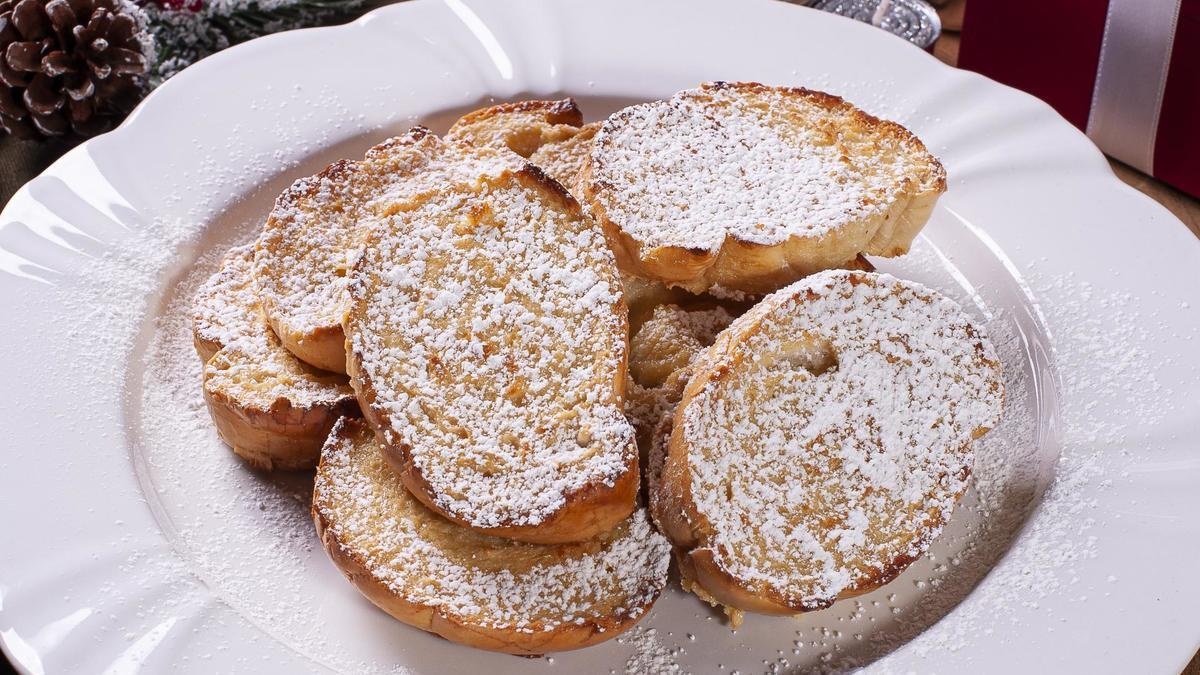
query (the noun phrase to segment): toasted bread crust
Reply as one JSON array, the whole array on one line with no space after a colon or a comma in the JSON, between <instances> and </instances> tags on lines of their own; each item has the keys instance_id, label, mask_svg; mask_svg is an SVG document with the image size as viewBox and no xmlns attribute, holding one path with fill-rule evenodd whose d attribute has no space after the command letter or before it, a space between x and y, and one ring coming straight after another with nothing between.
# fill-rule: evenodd
<instances>
[{"instance_id":1,"label":"toasted bread crust","mask_svg":"<svg viewBox=\"0 0 1200 675\"><path fill-rule=\"evenodd\" d=\"M458 480L459 475L440 468L437 480L427 475L431 467L446 465L448 460L434 460L428 455L419 462L413 444L402 440L411 431L396 413L394 403L380 396L385 389L372 371L380 366L368 367L373 344L389 344L390 337L375 333L371 317L382 310L371 305L381 294L376 286L386 283L372 264L408 264L396 259L373 261L373 255L363 256L355 270L351 296L354 302L346 316L345 329L349 339L349 372L364 413L377 431L379 441L390 463L413 494L433 510L454 521L480 532L526 542L547 544L582 541L606 531L628 516L634 507L639 483L636 447L626 421L619 419L629 432L619 447L596 447L592 454L607 460L619 457L620 469L604 480L594 480L562 492L562 505L522 523L507 515L493 524L445 498L436 481ZM531 164L518 171L486 182L486 189L467 187L465 193L436 196L443 203L467 196L459 216L470 220L475 212L491 212L478 195L513 189L538 201L545 213L561 213L575 228L586 230L591 224L584 221L573 198L557 183ZM618 292L612 302L609 328L613 330L612 353L603 357L615 359L612 372L605 371L605 391L592 405L601 407L610 404L620 409L626 385L626 307ZM372 235L371 251L381 250L375 238L395 237L394 232L382 227ZM526 429L548 425L553 431L559 422L527 420ZM508 473L500 473L494 489L505 489ZM465 420L471 431L485 435L492 432L473 426L473 420ZM549 443L550 436L540 440L535 429L533 443ZM462 354L449 354L448 359L462 360ZM486 479L477 476L474 481L493 481L490 473ZM505 351L497 351L496 356L510 357ZM420 398L423 409L432 403ZM480 335L481 340L501 339ZM601 250L594 255L606 256L608 252ZM432 453L432 446L420 452ZM444 232L444 224L434 230ZM595 239L603 247L602 236ZM512 505L511 510L525 507Z\"/></svg>"},{"instance_id":2,"label":"toasted bread crust","mask_svg":"<svg viewBox=\"0 0 1200 675\"><path fill-rule=\"evenodd\" d=\"M337 418L358 415L357 402L345 376L318 371L295 359L281 344L267 325L252 285L253 247L235 247L198 294L193 326L194 343L204 363L202 386L204 399L220 437L242 458L258 469L302 470L314 468L325 439Z\"/></svg>"},{"instance_id":3,"label":"toasted bread crust","mask_svg":"<svg viewBox=\"0 0 1200 675\"><path fill-rule=\"evenodd\" d=\"M731 389L725 384L746 377L747 364L775 358L772 354L761 354L744 345L759 335L768 321L782 320L792 303L816 302L827 282L838 293L861 284L872 289L888 289L899 281L889 277L858 272L828 273L812 280L809 287L797 290L805 281L771 295L728 328L698 361L668 431L669 441L658 440L666 449L658 471L652 471L651 506L655 521L666 536L678 547L683 572L698 594L712 602L747 611L770 614L788 614L825 608L836 600L869 592L889 582L920 556L950 516L949 510L961 495L970 472L970 441L983 435L998 419L1002 390L998 362L982 337L953 310L937 310L953 317L954 326L935 334L959 342L956 346L947 341L947 358L953 352L956 366L940 366L960 368L965 396L979 396L977 406L949 425L969 425L964 446L957 445L961 439L949 431L945 437L946 447L928 447L929 456L945 454L945 460L930 466L950 472L933 489L915 509L922 514L918 532L904 532L896 530L874 534L875 530L864 531L867 537L878 536L908 542L898 547L881 543L872 556L890 556L876 560L845 559L842 563L850 576L835 584L835 594L790 594L756 574L748 578L730 569L730 556L740 555L722 543L721 528L706 516L694 491L696 475L708 475L712 460L699 471L692 466L698 445L711 442L691 425L697 423L689 408L719 389L727 395L743 396L748 389ZM905 285L900 305L910 302L946 302L921 295L928 290ZM816 345L823 344L826 334L815 337L797 331L794 339ZM775 476L789 485L805 482L802 476ZM846 488L840 481L836 487L822 488L827 495ZM728 412L739 419L752 413L744 410ZM869 484L873 490L891 490L894 486ZM817 541L829 541L824 533L817 533ZM759 569L760 561L746 561L754 569ZM929 349L930 345L923 342L912 349ZM774 513L759 514L765 523ZM895 368L905 368L902 361L891 362ZM920 409L902 413L918 417ZM852 494L847 503L861 504ZM877 414L887 416L893 413L885 408ZM771 456L779 449L761 450ZM809 584L806 576L796 583ZM916 352L914 358L930 358ZM771 430L756 427L764 435ZM807 463L816 459L792 460ZM931 470L921 464L919 471ZM838 326L834 318L829 325ZM756 408L754 415L764 414Z\"/></svg>"},{"instance_id":4,"label":"toasted bread crust","mask_svg":"<svg viewBox=\"0 0 1200 675\"><path fill-rule=\"evenodd\" d=\"M699 292L713 285L754 293L767 293L806 275L826 269L843 267L858 254L889 256L904 254L928 217L938 196L946 189L944 168L926 149L919 139L901 125L873 117L835 96L801 88L769 87L760 84L715 82L678 95L669 101L635 106L614 114L604 125L580 177L581 198L604 227L622 270ZM872 187L871 195L860 202L861 216L832 227L820 227L805 235L796 229L785 238L750 238L720 222L720 213L714 213L715 225L726 229L719 240L686 240L682 231L656 241L647 240L637 219L649 223L658 213L627 214L630 195L645 194L645 187L624 171L606 167L631 148L622 147L619 135L634 123L642 108L657 106L671 109L681 97L710 102L717 96L744 103L748 109L770 110L777 126L784 117L797 129L807 126L828 138L854 138L856 152L874 151L902 155L910 161L901 177L889 188ZM870 162L875 158L850 156L850 161ZM643 133L665 133L668 129L660 126ZM725 112L712 112L719 124ZM759 124L766 126L766 113L755 113L763 116ZM657 223L662 228L675 223Z\"/></svg>"},{"instance_id":5,"label":"toasted bread crust","mask_svg":"<svg viewBox=\"0 0 1200 675\"><path fill-rule=\"evenodd\" d=\"M361 161L338 160L315 175L297 181L280 195L256 244L255 275L263 308L270 324L286 348L302 360L324 370L345 374L345 337L341 324L348 298L346 294L347 275L357 256L372 222L386 216L407 199L439 188L443 183L456 181L459 173L518 169L525 161L506 150L473 147L459 142L444 142L426 128L418 126L401 136L393 137L371 148Z\"/></svg>"},{"instance_id":6,"label":"toasted bread crust","mask_svg":"<svg viewBox=\"0 0 1200 675\"><path fill-rule=\"evenodd\" d=\"M419 587L425 584L418 571L410 582L403 581L404 567L392 571L403 578L390 584L371 563L365 550L356 546L354 537L363 538L364 532L350 532L351 526L337 524L338 500L347 498L337 493L338 478L323 457L314 491L312 514L317 533L332 562L367 599L397 620L461 644L486 650L523 655L534 655L583 648L616 637L643 617L665 585L667 545L658 534L649 531L650 540L640 544L653 552L641 557L658 569L622 571L646 577L638 597L594 598L594 607L577 607L577 620L546 623L532 616L518 629L514 626L496 626L448 610L444 604L421 600L402 589L407 582ZM439 539L438 528L417 528L428 539L420 548L445 546L446 550L470 549L491 559L511 549L512 575L529 574L519 566L532 555L551 563L557 557L564 561L573 556L595 554L610 536L586 544L549 547L538 553L528 546L485 537L466 530L450 531L451 539ZM336 424L326 445L332 453L340 444L372 445L370 428L349 418ZM417 517L422 507L409 507L390 516L407 519ZM410 500L413 496L403 489L391 488L392 500ZM595 615L596 609L608 606L621 607L621 611ZM535 597L540 579L534 578L528 593ZM374 536L382 540L389 535L381 532ZM438 518L430 512L423 518ZM496 617L483 617L487 621L496 621Z\"/></svg>"},{"instance_id":7,"label":"toasted bread crust","mask_svg":"<svg viewBox=\"0 0 1200 675\"><path fill-rule=\"evenodd\" d=\"M447 137L480 146L506 148L524 157L566 188L574 196L578 197L577 186L579 175L590 151L592 142L601 125L597 123L582 125L582 114L573 98L556 101L531 100L498 105L478 110L463 116L451 127Z\"/></svg>"},{"instance_id":8,"label":"toasted bread crust","mask_svg":"<svg viewBox=\"0 0 1200 675\"><path fill-rule=\"evenodd\" d=\"M479 146L506 148L527 159L545 145L559 142L573 137L583 123L582 112L572 98L560 100L530 100L501 104L477 110L465 115L455 122L447 133L447 139L458 140Z\"/></svg>"},{"instance_id":9,"label":"toasted bread crust","mask_svg":"<svg viewBox=\"0 0 1200 675\"><path fill-rule=\"evenodd\" d=\"M331 403L295 408L287 397L280 397L268 408L247 404L219 389L205 387L203 391L204 399L220 438L240 457L253 467L263 470L307 470L315 467L324 441L336 420L345 416L359 415L357 400L351 395Z\"/></svg>"}]
</instances>

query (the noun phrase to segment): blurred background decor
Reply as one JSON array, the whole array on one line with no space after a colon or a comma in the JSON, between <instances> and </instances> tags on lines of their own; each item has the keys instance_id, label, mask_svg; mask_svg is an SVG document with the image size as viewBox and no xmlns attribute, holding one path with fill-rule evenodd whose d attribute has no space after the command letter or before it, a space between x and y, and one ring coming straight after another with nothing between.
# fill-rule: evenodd
<instances>
[{"instance_id":1,"label":"blurred background decor","mask_svg":"<svg viewBox=\"0 0 1200 675\"><path fill-rule=\"evenodd\" d=\"M1082 2L1075 0L971 0L962 29L961 51L957 65L1038 96L1084 132L1109 156L1195 196L1200 196L1200 0L1117 0Z\"/></svg>"},{"instance_id":2,"label":"blurred background decor","mask_svg":"<svg viewBox=\"0 0 1200 675\"><path fill-rule=\"evenodd\" d=\"M114 127L153 88L195 61L224 48L260 36L289 29L342 22L362 13L367 0L80 0L2 0L0 8L0 127L10 134L27 140L61 136L90 137Z\"/></svg>"},{"instance_id":3,"label":"blurred background decor","mask_svg":"<svg viewBox=\"0 0 1200 675\"><path fill-rule=\"evenodd\" d=\"M1200 194L1200 90L1200 0L968 0L939 0L792 0L875 25L932 52L941 61L976 71L1041 97L1091 136L1113 160L1113 168L1122 179L1164 204L1200 235L1200 202L1184 193ZM0 204L6 203L14 191L81 140L116 125L145 94L191 63L233 44L277 31L340 23L395 0L0 0L0 124L8 133L0 133Z\"/></svg>"}]
</instances>

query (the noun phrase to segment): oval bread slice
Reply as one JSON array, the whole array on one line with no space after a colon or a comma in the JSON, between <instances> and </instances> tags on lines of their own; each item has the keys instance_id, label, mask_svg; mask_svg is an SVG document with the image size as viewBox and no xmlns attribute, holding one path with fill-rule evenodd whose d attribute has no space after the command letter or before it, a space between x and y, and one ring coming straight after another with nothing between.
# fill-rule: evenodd
<instances>
[{"instance_id":1,"label":"oval bread slice","mask_svg":"<svg viewBox=\"0 0 1200 675\"><path fill-rule=\"evenodd\" d=\"M253 245L232 248L217 271L200 289L196 301L192 336L203 361L203 395L220 437L243 459L259 469L311 469L316 465L321 447L335 421L344 415L358 415L357 401L346 377L316 369L298 360L283 347L264 319L253 283Z\"/></svg>"},{"instance_id":2,"label":"oval bread slice","mask_svg":"<svg viewBox=\"0 0 1200 675\"><path fill-rule=\"evenodd\" d=\"M585 540L618 524L633 510L638 483L637 455L632 428L622 413L626 374L626 313L618 273L602 233L561 186L532 165L410 202L401 212L374 230L353 275L352 304L346 319L351 380L391 462L417 497L448 518L482 532L540 544Z\"/></svg>"},{"instance_id":3,"label":"oval bread slice","mask_svg":"<svg viewBox=\"0 0 1200 675\"><path fill-rule=\"evenodd\" d=\"M700 291L712 285L754 293L769 292L812 272L844 266L858 254L890 256L905 253L945 187L945 170L916 137L900 125L872 117L839 98L821 92L748 83L713 82L677 94L670 99L632 106L609 117L597 135L581 180L582 199L605 228L624 271Z\"/></svg>"},{"instance_id":4,"label":"oval bread slice","mask_svg":"<svg viewBox=\"0 0 1200 675\"><path fill-rule=\"evenodd\" d=\"M345 373L345 341L341 323L348 300L346 293L347 275L359 254L367 230L378 218L388 215L398 203L460 180L522 167L524 160L507 151L443 141L423 127L415 127L406 134L388 140L370 149L362 161L338 161L313 176L298 180L279 196L256 245L255 276L267 319L287 349L310 365L336 372Z\"/></svg>"},{"instance_id":5,"label":"oval bread slice","mask_svg":"<svg viewBox=\"0 0 1200 675\"><path fill-rule=\"evenodd\" d=\"M967 483L972 461L972 442L1000 421L1003 394L1000 365L992 347L956 303L923 286L882 274L834 270L816 274L774 293L729 326L693 366L693 374L676 411L655 500L655 517L673 543L682 548L681 575L703 596L737 609L768 613L790 613L818 609L883 585L921 555L949 518Z\"/></svg>"},{"instance_id":6,"label":"oval bread slice","mask_svg":"<svg viewBox=\"0 0 1200 675\"><path fill-rule=\"evenodd\" d=\"M582 648L616 637L643 617L666 584L671 547L650 525L645 511L640 509L611 529L586 542L548 546L520 543L476 533L438 517L412 496L384 461L369 426L348 418L338 423L324 448L315 483L312 512L319 536L332 561L370 601L398 620L462 644L488 650L528 655Z\"/></svg>"}]
</instances>

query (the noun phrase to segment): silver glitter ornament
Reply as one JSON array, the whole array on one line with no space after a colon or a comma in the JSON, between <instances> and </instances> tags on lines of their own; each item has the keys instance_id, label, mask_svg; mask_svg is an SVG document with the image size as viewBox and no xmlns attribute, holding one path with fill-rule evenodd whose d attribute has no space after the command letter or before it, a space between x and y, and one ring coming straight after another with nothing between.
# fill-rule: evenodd
<instances>
[{"instance_id":1,"label":"silver glitter ornament","mask_svg":"<svg viewBox=\"0 0 1200 675\"><path fill-rule=\"evenodd\" d=\"M940 35L941 23L935 9L923 0L817 0L809 5L814 8L834 13L877 26L909 41L924 49L930 48Z\"/></svg>"}]
</instances>

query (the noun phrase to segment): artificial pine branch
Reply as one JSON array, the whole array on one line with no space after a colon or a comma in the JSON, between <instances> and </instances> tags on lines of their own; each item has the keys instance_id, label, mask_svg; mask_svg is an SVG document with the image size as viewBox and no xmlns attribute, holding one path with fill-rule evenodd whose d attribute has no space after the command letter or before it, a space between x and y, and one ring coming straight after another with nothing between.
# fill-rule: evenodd
<instances>
[{"instance_id":1,"label":"artificial pine branch","mask_svg":"<svg viewBox=\"0 0 1200 675\"><path fill-rule=\"evenodd\" d=\"M153 61L149 76L151 88L156 86L186 66L217 51L241 42L271 33L295 28L328 25L350 20L362 12L365 6L380 4L369 0L140 0L149 17L149 29L155 39L157 58Z\"/></svg>"}]
</instances>

